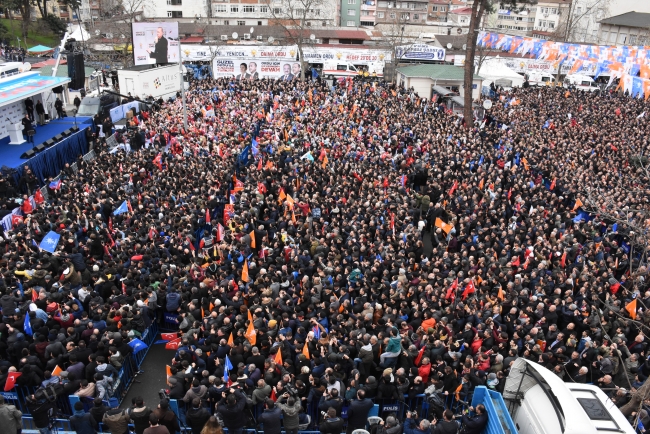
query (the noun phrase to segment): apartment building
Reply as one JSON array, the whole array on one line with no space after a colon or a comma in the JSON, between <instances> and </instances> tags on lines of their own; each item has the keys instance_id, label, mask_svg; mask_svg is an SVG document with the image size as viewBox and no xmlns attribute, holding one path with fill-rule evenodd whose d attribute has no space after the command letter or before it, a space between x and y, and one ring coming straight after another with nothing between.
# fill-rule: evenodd
<instances>
[{"instance_id":1,"label":"apartment building","mask_svg":"<svg viewBox=\"0 0 650 434\"><path fill-rule=\"evenodd\" d=\"M429 6L429 1L412 0L408 1L392 0L378 0L376 12L376 23L382 23L400 25L416 25L426 23Z\"/></svg>"},{"instance_id":2,"label":"apartment building","mask_svg":"<svg viewBox=\"0 0 650 434\"><path fill-rule=\"evenodd\" d=\"M467 2L459 0L429 0L429 4L427 21L432 22L445 22L449 21L449 13L454 10L462 8L467 7Z\"/></svg>"},{"instance_id":3,"label":"apartment building","mask_svg":"<svg viewBox=\"0 0 650 434\"><path fill-rule=\"evenodd\" d=\"M274 18L280 20L288 15L286 9L292 4L290 0L271 1L267 0L212 0L211 24L222 25L236 25L251 26L270 25L274 24ZM323 0L313 3L314 7L307 12L305 26L310 27L316 27L335 26L339 24L338 15L339 5L338 0ZM298 16L303 15L303 11L297 9L294 14Z\"/></svg>"},{"instance_id":4,"label":"apartment building","mask_svg":"<svg viewBox=\"0 0 650 434\"><path fill-rule=\"evenodd\" d=\"M621 45L647 45L650 40L650 13L630 12L614 16L601 20L598 35L598 42L602 44Z\"/></svg>"},{"instance_id":5,"label":"apartment building","mask_svg":"<svg viewBox=\"0 0 650 434\"><path fill-rule=\"evenodd\" d=\"M342 27L374 27L376 23L377 1L375 0L341 0L340 7L340 21L339 25Z\"/></svg>"}]
</instances>

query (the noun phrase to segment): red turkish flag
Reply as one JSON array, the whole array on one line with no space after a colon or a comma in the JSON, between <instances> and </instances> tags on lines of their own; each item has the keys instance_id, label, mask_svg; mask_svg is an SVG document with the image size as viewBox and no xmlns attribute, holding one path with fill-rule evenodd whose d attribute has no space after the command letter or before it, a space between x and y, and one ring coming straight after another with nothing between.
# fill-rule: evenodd
<instances>
[{"instance_id":1,"label":"red turkish flag","mask_svg":"<svg viewBox=\"0 0 650 434\"><path fill-rule=\"evenodd\" d=\"M161 336L162 340L170 341L174 340L178 338L178 333L162 333Z\"/></svg>"},{"instance_id":2,"label":"red turkish flag","mask_svg":"<svg viewBox=\"0 0 650 434\"><path fill-rule=\"evenodd\" d=\"M462 297L464 301L470 294L471 294L475 292L475 289L474 282L470 280L470 281L463 292Z\"/></svg>"},{"instance_id":3,"label":"red turkish flag","mask_svg":"<svg viewBox=\"0 0 650 434\"><path fill-rule=\"evenodd\" d=\"M29 199L25 199L27 200L24 200L22 205L21 208L24 214L28 215L32 213L33 209L31 202Z\"/></svg>"},{"instance_id":4,"label":"red turkish flag","mask_svg":"<svg viewBox=\"0 0 650 434\"><path fill-rule=\"evenodd\" d=\"M176 338L178 339L175 339L166 343L165 348L165 349L170 350L177 350L181 343L181 339L180 338Z\"/></svg>"},{"instance_id":5,"label":"red turkish flag","mask_svg":"<svg viewBox=\"0 0 650 434\"><path fill-rule=\"evenodd\" d=\"M21 376L23 374L20 372L10 372L7 377L4 389L5 393L11 390L15 387L15 385L17 378Z\"/></svg>"}]
</instances>

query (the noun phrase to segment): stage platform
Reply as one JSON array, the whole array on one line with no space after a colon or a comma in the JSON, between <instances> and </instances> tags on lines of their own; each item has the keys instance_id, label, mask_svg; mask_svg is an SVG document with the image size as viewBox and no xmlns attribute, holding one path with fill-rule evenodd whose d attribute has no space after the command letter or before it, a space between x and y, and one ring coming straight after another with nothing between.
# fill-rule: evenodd
<instances>
[{"instance_id":1,"label":"stage platform","mask_svg":"<svg viewBox=\"0 0 650 434\"><path fill-rule=\"evenodd\" d=\"M23 153L32 148L75 126L75 120L73 116L51 121L43 126L35 126L34 144L25 142L19 145L9 145L10 138L6 137L0 140L0 160L1 164L11 168L17 168L22 166L29 160L19 158ZM82 130L92 125L92 117L77 117L76 122L77 127ZM53 147L59 146L59 144L55 144Z\"/></svg>"}]
</instances>

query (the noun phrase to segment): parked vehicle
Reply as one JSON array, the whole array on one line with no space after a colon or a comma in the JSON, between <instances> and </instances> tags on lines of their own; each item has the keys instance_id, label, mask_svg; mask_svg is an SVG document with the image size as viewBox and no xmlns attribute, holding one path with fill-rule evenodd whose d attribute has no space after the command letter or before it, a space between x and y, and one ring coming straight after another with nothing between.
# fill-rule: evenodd
<instances>
[{"instance_id":1,"label":"parked vehicle","mask_svg":"<svg viewBox=\"0 0 650 434\"><path fill-rule=\"evenodd\" d=\"M600 91L600 88L590 76L579 74L575 74L571 75L567 75L564 80L565 85L574 85L577 89L592 92L596 91Z\"/></svg>"}]
</instances>

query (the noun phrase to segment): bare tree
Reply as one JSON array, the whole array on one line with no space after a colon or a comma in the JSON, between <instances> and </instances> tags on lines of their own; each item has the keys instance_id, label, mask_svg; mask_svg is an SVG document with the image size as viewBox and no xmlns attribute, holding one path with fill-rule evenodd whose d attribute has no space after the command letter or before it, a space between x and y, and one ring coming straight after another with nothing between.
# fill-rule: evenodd
<instances>
[{"instance_id":1,"label":"bare tree","mask_svg":"<svg viewBox=\"0 0 650 434\"><path fill-rule=\"evenodd\" d=\"M570 42L586 42L585 40L588 23L593 17L608 16L610 5L608 0L573 0L564 10L557 28L553 34L555 40Z\"/></svg>"},{"instance_id":2,"label":"bare tree","mask_svg":"<svg viewBox=\"0 0 650 434\"><path fill-rule=\"evenodd\" d=\"M310 38L312 21L321 21L325 18L323 14L329 9L337 7L326 0L266 0L271 18L269 25L279 25L285 32L286 43L290 45L295 45L298 47L301 69L300 77L304 82L305 76L306 63L304 59L304 48L313 44L315 41Z\"/></svg>"},{"instance_id":3,"label":"bare tree","mask_svg":"<svg viewBox=\"0 0 650 434\"><path fill-rule=\"evenodd\" d=\"M113 58L125 67L129 67L133 65L133 58L132 51L133 47L132 30L132 23L141 20L146 10L153 7L153 0L121 0L120 4L115 6L114 10L117 14L110 18L105 20L103 26L107 35L107 39L111 40L116 49Z\"/></svg>"},{"instance_id":4,"label":"bare tree","mask_svg":"<svg viewBox=\"0 0 650 434\"><path fill-rule=\"evenodd\" d=\"M408 21L401 14L399 10L393 10L389 13L394 13L395 17L389 22L384 25L382 29L383 37L382 43L386 49L391 51L391 62L393 66L391 73L394 79L396 76L395 71L401 61L408 53L417 39L409 35L406 31ZM386 72L385 70L384 77Z\"/></svg>"},{"instance_id":5,"label":"bare tree","mask_svg":"<svg viewBox=\"0 0 650 434\"><path fill-rule=\"evenodd\" d=\"M494 11L496 6L503 8L507 8L514 11L518 11L524 5L536 3L536 0L474 0L472 6L469 27L469 31L467 35L466 54L464 69L464 119L465 127L469 129L473 127L472 91L474 74L474 63L476 52L479 27L485 15Z\"/></svg>"}]
</instances>

